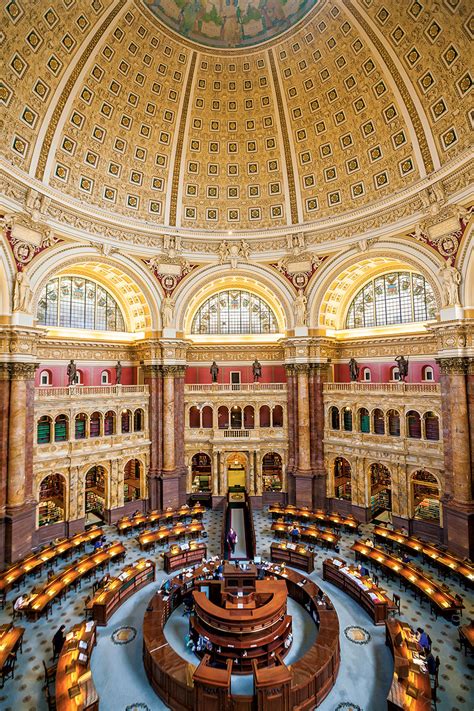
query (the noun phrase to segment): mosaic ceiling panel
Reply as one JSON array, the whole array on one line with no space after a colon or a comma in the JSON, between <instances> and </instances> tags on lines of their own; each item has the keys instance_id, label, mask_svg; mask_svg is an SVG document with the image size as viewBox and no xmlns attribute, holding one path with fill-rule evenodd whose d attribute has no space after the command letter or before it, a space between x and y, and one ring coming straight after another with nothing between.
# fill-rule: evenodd
<instances>
[{"instance_id":1,"label":"mosaic ceiling panel","mask_svg":"<svg viewBox=\"0 0 474 711\"><path fill-rule=\"evenodd\" d=\"M142 0L156 16L168 26L186 38L207 46L223 48L235 48L251 46L276 37L297 23L310 10L317 4L318 0Z\"/></svg>"}]
</instances>

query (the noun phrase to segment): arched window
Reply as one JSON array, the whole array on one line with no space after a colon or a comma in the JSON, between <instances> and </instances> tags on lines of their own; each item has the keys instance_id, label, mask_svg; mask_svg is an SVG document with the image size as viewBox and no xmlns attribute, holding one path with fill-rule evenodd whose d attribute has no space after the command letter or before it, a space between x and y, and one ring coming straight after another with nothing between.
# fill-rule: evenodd
<instances>
[{"instance_id":1,"label":"arched window","mask_svg":"<svg viewBox=\"0 0 474 711\"><path fill-rule=\"evenodd\" d=\"M411 478L412 486L413 513L415 518L424 520L439 524L440 520L440 492L438 480L428 471L423 469L414 472Z\"/></svg>"},{"instance_id":2,"label":"arched window","mask_svg":"<svg viewBox=\"0 0 474 711\"><path fill-rule=\"evenodd\" d=\"M283 409L281 405L277 405L273 408L272 413L272 421L273 427L283 427Z\"/></svg>"},{"instance_id":3,"label":"arched window","mask_svg":"<svg viewBox=\"0 0 474 711\"><path fill-rule=\"evenodd\" d=\"M423 321L434 319L436 315L436 300L432 288L422 275L409 272L394 272L375 277L361 288L350 304L346 320L346 328L351 329L356 328L382 326Z\"/></svg>"},{"instance_id":4,"label":"arched window","mask_svg":"<svg viewBox=\"0 0 474 711\"><path fill-rule=\"evenodd\" d=\"M67 415L60 415L56 417L54 427L54 441L57 442L67 441L68 437L68 427L69 421Z\"/></svg>"},{"instance_id":5,"label":"arched window","mask_svg":"<svg viewBox=\"0 0 474 711\"><path fill-rule=\"evenodd\" d=\"M115 412L109 411L105 414L104 421L104 435L111 435L115 434Z\"/></svg>"},{"instance_id":6,"label":"arched window","mask_svg":"<svg viewBox=\"0 0 474 711\"><path fill-rule=\"evenodd\" d=\"M77 440L86 438L86 431L87 415L83 413L78 413L75 418L75 438Z\"/></svg>"},{"instance_id":7,"label":"arched window","mask_svg":"<svg viewBox=\"0 0 474 711\"><path fill-rule=\"evenodd\" d=\"M51 376L49 371L48 370L44 370L40 372L39 381L39 385L42 386L47 386L51 385Z\"/></svg>"},{"instance_id":8,"label":"arched window","mask_svg":"<svg viewBox=\"0 0 474 711\"><path fill-rule=\"evenodd\" d=\"M407 422L407 437L411 438L420 439L422 435L421 430L421 419L419 413L415 411L408 411L406 416Z\"/></svg>"},{"instance_id":9,"label":"arched window","mask_svg":"<svg viewBox=\"0 0 474 711\"><path fill-rule=\"evenodd\" d=\"M199 406L192 406L189 411L189 428L200 428L201 425L200 418L201 415Z\"/></svg>"},{"instance_id":10,"label":"arched window","mask_svg":"<svg viewBox=\"0 0 474 711\"><path fill-rule=\"evenodd\" d=\"M343 430L346 431L351 432L352 430L352 411L350 407L344 407L343 410Z\"/></svg>"},{"instance_id":11,"label":"arched window","mask_svg":"<svg viewBox=\"0 0 474 711\"><path fill-rule=\"evenodd\" d=\"M44 288L39 301L37 314L38 322L42 325L57 327L107 331L125 331L125 322L119 306L110 293L97 283L79 276L61 276L50 280Z\"/></svg>"},{"instance_id":12,"label":"arched window","mask_svg":"<svg viewBox=\"0 0 474 711\"><path fill-rule=\"evenodd\" d=\"M204 406L202 410L202 427L204 428L208 428L208 429L213 427L213 412L212 407L208 405L209 406Z\"/></svg>"},{"instance_id":13,"label":"arched window","mask_svg":"<svg viewBox=\"0 0 474 711\"><path fill-rule=\"evenodd\" d=\"M340 421L339 410L336 406L332 406L329 413L330 417L330 425L331 429L338 430L339 430L340 426Z\"/></svg>"},{"instance_id":14,"label":"arched window","mask_svg":"<svg viewBox=\"0 0 474 711\"><path fill-rule=\"evenodd\" d=\"M359 408L359 428L360 432L365 433L370 433L370 418L368 410L365 408Z\"/></svg>"},{"instance_id":15,"label":"arched window","mask_svg":"<svg viewBox=\"0 0 474 711\"><path fill-rule=\"evenodd\" d=\"M268 405L264 405L260 407L259 416L260 427L263 428L270 427L271 421L270 413L270 409Z\"/></svg>"},{"instance_id":16,"label":"arched window","mask_svg":"<svg viewBox=\"0 0 474 711\"><path fill-rule=\"evenodd\" d=\"M244 429L253 429L255 426L255 418L254 409L252 405L248 405L244 407Z\"/></svg>"},{"instance_id":17,"label":"arched window","mask_svg":"<svg viewBox=\"0 0 474 711\"><path fill-rule=\"evenodd\" d=\"M400 436L400 416L398 411L394 410L389 410L387 414L388 420L388 434L391 436Z\"/></svg>"},{"instance_id":18,"label":"arched window","mask_svg":"<svg viewBox=\"0 0 474 711\"><path fill-rule=\"evenodd\" d=\"M59 474L52 474L44 478L41 482L39 489L39 504L38 508L39 518L39 527L64 521L65 517L65 493L66 489L65 480L63 476Z\"/></svg>"},{"instance_id":19,"label":"arched window","mask_svg":"<svg viewBox=\"0 0 474 711\"><path fill-rule=\"evenodd\" d=\"M389 378L393 381L399 381L400 379L400 374L398 366L392 366L391 369L391 378Z\"/></svg>"},{"instance_id":20,"label":"arched window","mask_svg":"<svg viewBox=\"0 0 474 711\"><path fill-rule=\"evenodd\" d=\"M105 370L101 372L101 383L102 385L106 385L110 383L110 375L109 371Z\"/></svg>"},{"instance_id":21,"label":"arched window","mask_svg":"<svg viewBox=\"0 0 474 711\"><path fill-rule=\"evenodd\" d=\"M230 429L242 429L242 411L240 407L234 404L230 409Z\"/></svg>"},{"instance_id":22,"label":"arched window","mask_svg":"<svg viewBox=\"0 0 474 711\"><path fill-rule=\"evenodd\" d=\"M101 425L102 415L98 412L93 412L90 418L90 428L89 435L92 439L92 437L97 437L101 435Z\"/></svg>"},{"instance_id":23,"label":"arched window","mask_svg":"<svg viewBox=\"0 0 474 711\"><path fill-rule=\"evenodd\" d=\"M141 462L137 459L132 459L126 463L124 471L124 501L125 503L136 500L140 498L140 492L141 480L140 476L141 470Z\"/></svg>"},{"instance_id":24,"label":"arched window","mask_svg":"<svg viewBox=\"0 0 474 711\"><path fill-rule=\"evenodd\" d=\"M220 406L218 409L218 428L223 429L228 429L229 425L229 412L227 406Z\"/></svg>"},{"instance_id":25,"label":"arched window","mask_svg":"<svg viewBox=\"0 0 474 711\"><path fill-rule=\"evenodd\" d=\"M335 498L347 500L351 500L351 465L344 457L337 457L334 462L333 472L334 478L334 492Z\"/></svg>"},{"instance_id":26,"label":"arched window","mask_svg":"<svg viewBox=\"0 0 474 711\"><path fill-rule=\"evenodd\" d=\"M371 380L371 373L370 369L366 367L366 368L363 369L363 381L368 382L372 381Z\"/></svg>"},{"instance_id":27,"label":"arched window","mask_svg":"<svg viewBox=\"0 0 474 711\"><path fill-rule=\"evenodd\" d=\"M140 432L144 430L144 411L140 408L134 411L134 431L136 432Z\"/></svg>"},{"instance_id":28,"label":"arched window","mask_svg":"<svg viewBox=\"0 0 474 711\"><path fill-rule=\"evenodd\" d=\"M277 453L272 452L265 454L262 460L262 466L263 488L264 491L281 491L282 487L282 457Z\"/></svg>"},{"instance_id":29,"label":"arched window","mask_svg":"<svg viewBox=\"0 0 474 711\"><path fill-rule=\"evenodd\" d=\"M129 433L131 430L131 421L132 419L130 410L124 409L121 413L121 432L124 433Z\"/></svg>"},{"instance_id":30,"label":"arched window","mask_svg":"<svg viewBox=\"0 0 474 711\"><path fill-rule=\"evenodd\" d=\"M43 444L51 442L51 429L52 421L51 417L47 416L43 416L38 420L37 427L37 444Z\"/></svg>"},{"instance_id":31,"label":"arched window","mask_svg":"<svg viewBox=\"0 0 474 711\"><path fill-rule=\"evenodd\" d=\"M427 412L423 415L425 438L428 440L439 440L439 419L437 415L433 412Z\"/></svg>"},{"instance_id":32,"label":"arched window","mask_svg":"<svg viewBox=\"0 0 474 711\"><path fill-rule=\"evenodd\" d=\"M432 367L430 366L424 366L422 370L422 377L423 381L429 382L433 382L434 380L434 371Z\"/></svg>"},{"instance_id":33,"label":"arched window","mask_svg":"<svg viewBox=\"0 0 474 711\"><path fill-rule=\"evenodd\" d=\"M373 433L380 435L385 435L385 426L384 415L383 411L379 409L375 409L373 412Z\"/></svg>"},{"instance_id":34,"label":"arched window","mask_svg":"<svg viewBox=\"0 0 474 711\"><path fill-rule=\"evenodd\" d=\"M193 493L208 492L211 490L211 459L207 453L200 452L192 456L191 467L191 488Z\"/></svg>"},{"instance_id":35,"label":"arched window","mask_svg":"<svg viewBox=\"0 0 474 711\"><path fill-rule=\"evenodd\" d=\"M199 308L192 321L191 332L195 334L247 334L278 333L278 324L274 313L268 304L260 297L247 291L234 289L219 292L208 298Z\"/></svg>"}]
</instances>

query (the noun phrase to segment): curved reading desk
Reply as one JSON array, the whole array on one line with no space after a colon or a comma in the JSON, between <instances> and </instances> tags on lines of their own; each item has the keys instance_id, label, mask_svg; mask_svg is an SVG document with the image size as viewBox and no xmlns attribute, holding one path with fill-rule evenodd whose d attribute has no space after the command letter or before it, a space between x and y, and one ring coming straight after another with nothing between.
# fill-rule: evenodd
<instances>
[{"instance_id":1,"label":"curved reading desk","mask_svg":"<svg viewBox=\"0 0 474 711\"><path fill-rule=\"evenodd\" d=\"M170 592L159 591L152 598L145 614L143 629L143 655L145 669L152 687L168 706L176 711L212 711L224 708L237 708L241 711L252 711L258 695L259 710L291 708L306 711L320 704L335 683L340 663L339 626L338 618L331 602L314 583L295 571L266 563L262 566L265 574L262 590L274 583L286 582L286 592L281 585L275 586L273 594L265 593L269 601L254 611L258 614L253 630L250 615L252 596L256 597L258 593L243 591L249 603L248 609L239 608L238 582L235 587L235 608L232 594L227 596L231 606L225 611L212 602L222 593L222 580L214 578L214 571L220 561L202 564L188 577L184 575L172 578ZM229 647L235 652L226 658L212 643L200 662L196 658L196 666L181 658L169 645L164 633L164 628L171 612L193 593L196 604L196 620L200 623L205 615L210 621L218 616L222 625L222 612L228 612L233 624L242 626L251 634L262 632L262 627L284 613L287 594L308 610L319 630L316 640L306 654L288 667L283 663L281 654L277 649L271 659L266 648L265 653L249 659L251 648ZM254 675L254 696L232 696L230 685L230 677L242 663L242 659L249 661L244 664ZM233 592L226 576L225 591ZM204 594L199 588L209 590L209 600Z\"/></svg>"}]
</instances>

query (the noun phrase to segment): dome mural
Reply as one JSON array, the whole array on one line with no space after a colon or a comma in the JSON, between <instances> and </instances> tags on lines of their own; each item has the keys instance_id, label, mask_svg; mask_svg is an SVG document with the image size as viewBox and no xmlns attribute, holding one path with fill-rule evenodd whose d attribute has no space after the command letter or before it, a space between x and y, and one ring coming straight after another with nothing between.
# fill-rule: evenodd
<instances>
[{"instance_id":1,"label":"dome mural","mask_svg":"<svg viewBox=\"0 0 474 711\"><path fill-rule=\"evenodd\" d=\"M222 48L236 48L254 45L276 37L299 21L308 11L316 5L318 0L143 0L153 13L168 26L187 38L208 46Z\"/></svg>"}]
</instances>

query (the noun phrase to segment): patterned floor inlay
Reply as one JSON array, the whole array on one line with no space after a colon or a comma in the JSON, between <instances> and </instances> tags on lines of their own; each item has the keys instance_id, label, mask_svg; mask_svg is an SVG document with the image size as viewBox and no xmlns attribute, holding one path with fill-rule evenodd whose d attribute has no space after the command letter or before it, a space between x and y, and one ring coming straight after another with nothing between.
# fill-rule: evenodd
<instances>
[{"instance_id":1,"label":"patterned floor inlay","mask_svg":"<svg viewBox=\"0 0 474 711\"><path fill-rule=\"evenodd\" d=\"M341 702L335 707L335 711L363 711L363 710L359 705L351 703L352 702Z\"/></svg>"},{"instance_id":2,"label":"patterned floor inlay","mask_svg":"<svg viewBox=\"0 0 474 711\"><path fill-rule=\"evenodd\" d=\"M137 630L133 627L127 626L123 626L116 629L112 634L111 639L114 644L118 645L122 645L127 644L133 641L137 634Z\"/></svg>"},{"instance_id":3,"label":"patterned floor inlay","mask_svg":"<svg viewBox=\"0 0 474 711\"><path fill-rule=\"evenodd\" d=\"M364 645L369 643L371 636L369 632L365 629L359 626L349 626L344 629L344 633L347 639L352 642L356 644Z\"/></svg>"}]
</instances>

